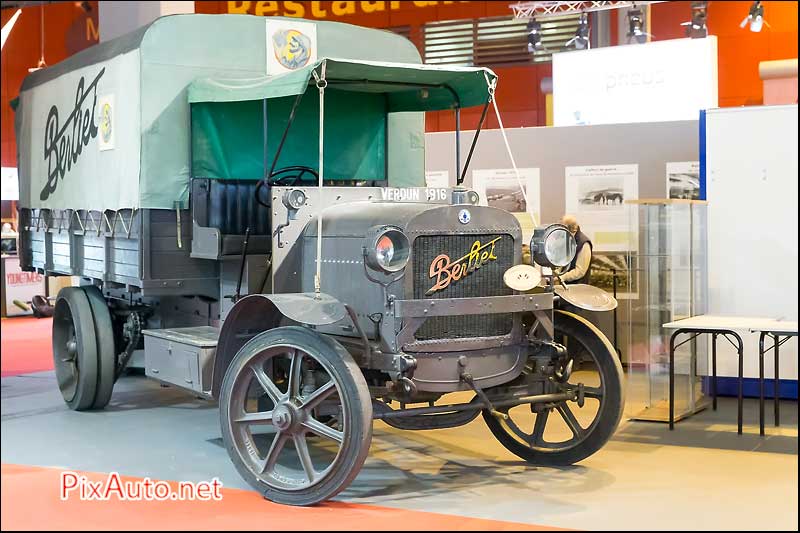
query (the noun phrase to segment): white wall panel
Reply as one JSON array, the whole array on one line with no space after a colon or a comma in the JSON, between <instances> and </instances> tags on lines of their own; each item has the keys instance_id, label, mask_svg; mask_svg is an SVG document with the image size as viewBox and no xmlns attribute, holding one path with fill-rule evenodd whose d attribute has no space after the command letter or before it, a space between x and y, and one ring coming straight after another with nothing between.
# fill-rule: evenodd
<instances>
[{"instance_id":1,"label":"white wall panel","mask_svg":"<svg viewBox=\"0 0 800 533\"><path fill-rule=\"evenodd\" d=\"M798 320L798 105L713 109L706 113L706 184L708 201L709 313L782 318L788 320ZM797 380L797 341L793 339L781 347L781 378ZM758 377L758 335L746 334L745 338L745 377ZM718 354L720 375L737 376L736 354L722 340ZM773 358L771 354L766 359L766 375L773 376Z\"/></svg>"}]
</instances>

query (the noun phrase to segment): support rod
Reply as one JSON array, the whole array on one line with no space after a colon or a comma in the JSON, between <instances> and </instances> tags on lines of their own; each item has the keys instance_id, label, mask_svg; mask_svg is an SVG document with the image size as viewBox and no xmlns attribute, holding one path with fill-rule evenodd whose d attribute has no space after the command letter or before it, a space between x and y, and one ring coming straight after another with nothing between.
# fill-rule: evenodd
<instances>
[{"instance_id":1,"label":"support rod","mask_svg":"<svg viewBox=\"0 0 800 533\"><path fill-rule=\"evenodd\" d=\"M488 109L490 103L490 99L488 99L484 105L480 119L474 136L462 171L459 177L458 175L456 184L460 185L464 182L478 138L483 124L485 120Z\"/></svg>"},{"instance_id":2,"label":"support rod","mask_svg":"<svg viewBox=\"0 0 800 533\"><path fill-rule=\"evenodd\" d=\"M395 418L407 416L437 414L454 412L477 409L484 409L489 407L482 401L472 403L440 406L395 410L385 413L374 413L372 418L377 419ZM499 401L493 401L493 407L513 406L536 403L551 403L576 400L576 393L552 393L539 395L527 396Z\"/></svg>"},{"instance_id":3,"label":"support rod","mask_svg":"<svg viewBox=\"0 0 800 533\"><path fill-rule=\"evenodd\" d=\"M454 110L455 114L455 158L456 156L455 167L456 171L455 175L457 178L461 175L460 168L460 107L456 107Z\"/></svg>"}]
</instances>

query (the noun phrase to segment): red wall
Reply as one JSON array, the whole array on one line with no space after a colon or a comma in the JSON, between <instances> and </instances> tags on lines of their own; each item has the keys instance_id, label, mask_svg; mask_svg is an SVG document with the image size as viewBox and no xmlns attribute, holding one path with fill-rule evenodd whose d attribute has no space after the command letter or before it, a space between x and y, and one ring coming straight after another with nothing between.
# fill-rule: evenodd
<instances>
[{"instance_id":1,"label":"red wall","mask_svg":"<svg viewBox=\"0 0 800 533\"><path fill-rule=\"evenodd\" d=\"M718 36L718 50L719 105L723 107L762 104L763 96L762 83L758 74L759 61L798 58L798 3L793 1L763 1L765 19L772 27L764 26L759 33L750 32L749 27L743 29L738 26L748 13L752 1L710 1L707 13L707 24L711 35ZM675 1L651 5L651 32L657 40L684 38L684 28L679 24L691 18L690 1Z\"/></svg>"},{"instance_id":2,"label":"red wall","mask_svg":"<svg viewBox=\"0 0 800 533\"><path fill-rule=\"evenodd\" d=\"M545 96L539 89L540 79L552 75L552 68L550 63L528 66L497 67L493 69L499 77L496 96L504 127L526 127L545 125L546 118L545 105ZM455 129L455 117L452 111L427 112L426 131L451 131ZM461 129L466 130L476 128L481 114L482 108L470 108L461 111ZM490 105L483 128L497 128L498 124L494 110Z\"/></svg>"},{"instance_id":3,"label":"red wall","mask_svg":"<svg viewBox=\"0 0 800 533\"><path fill-rule=\"evenodd\" d=\"M18 95L20 86L29 69L37 65L41 54L41 8L37 6L23 9L2 50L2 60L0 67L2 82L2 95L0 99L0 105L2 136L2 166L16 166L16 149L14 131L14 113L8 103ZM79 6L79 2L63 2L46 5L44 9L44 57L47 64L52 65L97 42L97 1L93 1L88 3L91 9L88 14ZM4 8L0 14L0 20L4 25L17 10Z\"/></svg>"},{"instance_id":4,"label":"red wall","mask_svg":"<svg viewBox=\"0 0 800 533\"><path fill-rule=\"evenodd\" d=\"M714 1L709 4L708 23L711 33L719 38L719 102L721 106L753 105L762 103L762 86L758 74L758 61L797 57L798 2L764 2L766 20L773 26L757 34L737 26L747 14L751 1ZM355 11L337 16L333 12L333 2L249 2L248 12L255 14L256 10L278 14L296 14L301 7L305 16L311 18L325 10L325 19L376 27L411 26L411 39L419 46L421 25L430 21L510 15L509 0L493 2L337 2L338 7ZM2 166L16 166L12 111L7 103L17 96L20 85L29 67L35 66L39 58L39 6L24 9L2 52L2 96L0 103L2 114ZM545 99L539 88L540 79L551 75L551 64L495 68L500 77L497 96L505 127L545 125ZM45 8L45 60L51 65L97 41L91 30L97 30L97 1L89 2L92 9L88 15L81 9L78 2L49 3ZM651 8L651 30L657 40L684 37L680 23L690 18L690 1L654 3ZM245 2L210 1L194 3L198 13L224 13L245 6ZM429 113L427 131L451 130L454 126L453 114L448 112ZM480 109L463 111L462 127L467 130L476 126ZM1 21L5 23L14 13L14 9L3 9ZM366 13L362 5L382 6L383 10ZM492 111L488 117L486 127L496 127L496 120ZM617 25L612 24L612 43Z\"/></svg>"}]
</instances>

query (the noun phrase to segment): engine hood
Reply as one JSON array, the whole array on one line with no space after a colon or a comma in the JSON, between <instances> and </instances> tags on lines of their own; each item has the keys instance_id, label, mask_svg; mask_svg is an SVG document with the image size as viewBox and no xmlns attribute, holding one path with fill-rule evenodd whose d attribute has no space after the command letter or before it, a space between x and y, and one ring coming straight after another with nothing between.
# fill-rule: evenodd
<instances>
[{"instance_id":1,"label":"engine hood","mask_svg":"<svg viewBox=\"0 0 800 533\"><path fill-rule=\"evenodd\" d=\"M469 233L498 232L509 233L516 239L521 238L521 228L517 219L511 214L503 210L491 207L459 204L449 205L422 203L405 203L374 201L361 201L335 205L323 210L323 237L363 237L370 228L381 225L390 225L398 227L408 233L418 234L431 233ZM317 233L316 217L309 221L304 232L305 237L315 237Z\"/></svg>"},{"instance_id":2,"label":"engine hood","mask_svg":"<svg viewBox=\"0 0 800 533\"><path fill-rule=\"evenodd\" d=\"M358 201L334 205L324 209L322 214L323 224L323 236L328 237L363 237L368 229L377 225L393 225L405 230L411 220L423 212L436 209L443 206L434 204L420 203L404 203L373 201ZM317 233L317 221L315 216L308 223L303 234L307 237L315 237Z\"/></svg>"}]
</instances>

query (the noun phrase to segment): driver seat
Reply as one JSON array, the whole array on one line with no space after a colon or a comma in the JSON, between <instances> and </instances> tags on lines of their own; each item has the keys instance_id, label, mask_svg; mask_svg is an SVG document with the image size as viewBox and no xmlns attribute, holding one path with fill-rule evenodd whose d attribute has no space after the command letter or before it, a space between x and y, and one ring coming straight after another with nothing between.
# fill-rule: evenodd
<instances>
[{"instance_id":1,"label":"driver seat","mask_svg":"<svg viewBox=\"0 0 800 533\"><path fill-rule=\"evenodd\" d=\"M200 178L193 178L191 196L193 218L197 225L218 229L220 233L221 245L220 255L238 255L242 253L244 237L248 226L251 230L248 242L248 254L265 254L270 252L271 244L270 219L270 209L256 201L255 193L259 180L243 180ZM261 191L262 196L267 191Z\"/></svg>"}]
</instances>

